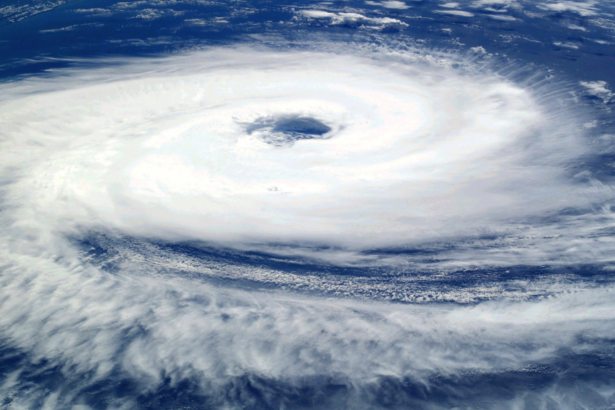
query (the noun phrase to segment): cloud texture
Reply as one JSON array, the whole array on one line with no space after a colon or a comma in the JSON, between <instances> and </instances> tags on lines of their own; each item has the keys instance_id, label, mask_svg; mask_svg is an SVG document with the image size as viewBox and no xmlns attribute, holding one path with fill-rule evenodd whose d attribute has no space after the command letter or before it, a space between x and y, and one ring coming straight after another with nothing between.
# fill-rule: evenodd
<instances>
[{"instance_id":1,"label":"cloud texture","mask_svg":"<svg viewBox=\"0 0 615 410\"><path fill-rule=\"evenodd\" d=\"M451 408L468 402L488 408L519 408L528 401L540 409L612 404L613 390L590 377L590 356L610 350L615 327L612 285L575 286L558 277L547 284L552 294L521 301L495 300L476 305L446 304L407 305L288 292L277 286L274 290L230 287L190 275L188 258L175 251L173 269L162 268L164 259L143 250L135 260L109 257L104 266L89 259L98 251L74 244L97 230L167 243L189 240L242 252L264 251L281 257L300 256L328 266L389 266L415 263L420 271L428 262L370 251L419 245L431 251L438 242L444 256L430 260L434 271L462 265L511 266L520 258L527 265L610 261L609 240L594 233L612 225L611 188L588 177L570 175L570 165L592 154L586 143L587 115L570 109L568 88L528 78L524 83L490 68L488 63L420 50L356 49L342 53L332 47L331 52L212 49L188 55L138 61L104 61L102 67L71 69L2 86L1 124L2 178L0 257L0 328L3 359L16 363L0 391L14 408L92 406L90 397L104 397L109 408L135 408L163 389L181 390L199 405L222 408L278 408L322 405L344 408L405 407L422 403L423 408ZM191 269L224 280L265 275L258 265L240 262ZM538 394L509 378L517 372L537 373ZM482 384L499 406L480 401L480 391L469 392L462 380ZM493 391L487 378L508 377L508 392ZM375 276L374 292L386 285L384 276ZM584 364L567 370L562 358ZM285 278L285 271L271 268L266 274ZM574 391L565 387L574 379L581 380ZM49 376L34 383L36 370ZM614 377L607 365L602 380Z\"/></svg>"}]
</instances>

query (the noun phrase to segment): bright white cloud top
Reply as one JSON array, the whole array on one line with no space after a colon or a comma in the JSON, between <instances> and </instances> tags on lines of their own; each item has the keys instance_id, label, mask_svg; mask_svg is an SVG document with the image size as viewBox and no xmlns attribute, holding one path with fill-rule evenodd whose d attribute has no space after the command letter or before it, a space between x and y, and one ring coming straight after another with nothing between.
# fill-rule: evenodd
<instances>
[{"instance_id":1,"label":"bright white cloud top","mask_svg":"<svg viewBox=\"0 0 615 410\"><path fill-rule=\"evenodd\" d=\"M85 70L6 88L7 95L42 90L46 87L63 88L25 95L2 106L5 164L20 176L7 187L6 202L12 206L17 227L25 223L24 232L106 226L139 235L197 239L238 245L274 242L315 243L354 249L377 248L474 235L480 232L525 229L526 219L572 207L587 207L611 198L613 194L596 186L580 185L566 173L569 163L588 153L583 135L587 119L566 106L566 94L553 94L553 89L531 90L494 73L455 69L415 53L378 52L356 56L308 52L273 52L242 50L213 50L192 55L89 71Z\"/></svg>"},{"instance_id":2,"label":"bright white cloud top","mask_svg":"<svg viewBox=\"0 0 615 410\"><path fill-rule=\"evenodd\" d=\"M612 191L581 172L574 177L569 165L592 153L586 141L590 117L572 108L573 95L567 85L508 76L484 62L421 50L353 49L331 46L329 51L276 51L246 48L224 48L149 60L107 61L102 68L67 69L45 76L2 85L0 110L1 160L3 174L0 255L5 264L1 277L0 327L12 348L24 350L67 379L77 391L105 379L134 380L138 394L189 380L216 405L226 405L229 384L273 380L292 390L320 377L347 387L358 409L376 382L414 383L426 391L442 388L438 381L508 371L531 371L537 363L556 363L563 351L572 356L599 349L602 340L615 338L615 312L610 283L598 289L559 280L532 301L497 300L475 306L441 305L411 306L293 294L285 291L231 290L190 277L163 272L155 251L134 263L143 267L112 272L90 264L71 239L96 231L118 232L128 237L168 241L197 240L213 246L294 254L341 265L365 264L365 251L419 246L436 241L453 243L444 259L431 261L438 270L452 266L603 262L612 260L612 241L594 233L612 225ZM201 274L227 279L269 275L281 284L286 273L238 263L206 267ZM70 396L35 389L17 399L25 408L43 397L50 407L61 407ZM555 380L553 390L539 405L574 408L575 402ZM487 234L497 237L486 247L465 240ZM399 256L368 261L376 266L399 264ZM523 397L514 396L497 408L514 408ZM385 281L371 285L374 293L383 292ZM294 249L276 249L275 244L292 244ZM589 211L562 214L566 208ZM612 394L596 387L596 395Z\"/></svg>"}]
</instances>

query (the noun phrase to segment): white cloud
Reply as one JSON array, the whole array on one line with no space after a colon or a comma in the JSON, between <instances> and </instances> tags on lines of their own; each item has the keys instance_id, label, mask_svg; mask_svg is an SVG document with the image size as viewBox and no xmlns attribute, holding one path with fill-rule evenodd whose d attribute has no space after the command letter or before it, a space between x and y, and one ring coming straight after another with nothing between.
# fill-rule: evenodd
<instances>
[{"instance_id":1,"label":"white cloud","mask_svg":"<svg viewBox=\"0 0 615 410\"><path fill-rule=\"evenodd\" d=\"M609 88L607 83L604 81L583 81L579 83L586 88L588 93L602 99L604 103L609 103L615 95Z\"/></svg>"},{"instance_id":2,"label":"white cloud","mask_svg":"<svg viewBox=\"0 0 615 410\"><path fill-rule=\"evenodd\" d=\"M571 42L554 42L553 44L559 47L562 47L574 49L578 49L579 47L579 45Z\"/></svg>"},{"instance_id":3,"label":"white cloud","mask_svg":"<svg viewBox=\"0 0 615 410\"><path fill-rule=\"evenodd\" d=\"M393 0L389 0L391 1L383 1L379 2L375 1L365 1L366 4L376 6L381 6L385 8L394 9L407 9L411 7L406 4L406 3L399 1Z\"/></svg>"},{"instance_id":4,"label":"white cloud","mask_svg":"<svg viewBox=\"0 0 615 410\"><path fill-rule=\"evenodd\" d=\"M179 16L185 13L182 11L178 11L170 9L156 9L146 8L144 9L140 9L138 13L134 18L138 18L146 20L151 20L160 18L166 16Z\"/></svg>"},{"instance_id":5,"label":"white cloud","mask_svg":"<svg viewBox=\"0 0 615 410\"><path fill-rule=\"evenodd\" d=\"M3 6L5 7L0 7L0 18L6 19L8 22L12 23L24 20L38 14L48 12L71 1L72 0L46 0L48 1L28 2L20 4L19 3ZM6 1L4 4L8 4Z\"/></svg>"},{"instance_id":6,"label":"white cloud","mask_svg":"<svg viewBox=\"0 0 615 410\"><path fill-rule=\"evenodd\" d=\"M511 16L507 15L500 15L488 14L487 17L498 20L505 21L516 21L517 19Z\"/></svg>"},{"instance_id":7,"label":"white cloud","mask_svg":"<svg viewBox=\"0 0 615 410\"><path fill-rule=\"evenodd\" d=\"M588 31L584 27L572 24L569 24L565 26L568 28L573 30Z\"/></svg>"},{"instance_id":8,"label":"white cloud","mask_svg":"<svg viewBox=\"0 0 615 410\"><path fill-rule=\"evenodd\" d=\"M435 305L417 306L326 300L220 289L182 278L146 275L134 271L113 275L76 265L66 267L47 258L10 257L13 267L1 271L2 301L0 307L0 329L10 345L47 361L50 367L61 366L75 391L89 387L119 371L124 377L137 382L137 394L155 390L168 378L175 384L188 379L205 392L222 400L234 376L263 377L295 386L310 377L322 377L363 390L376 378L384 376L422 380L426 383L437 375L455 377L474 372L496 373L522 369L532 363L548 363L564 349L571 354L582 354L592 347L591 339L577 344L582 335L591 334L594 339L615 337L615 315L611 289L580 291L533 302L484 304L476 306ZM4 387L9 393L20 381L20 374L14 374ZM59 391L29 391L24 399L54 393L57 401ZM573 409L564 400L558 408Z\"/></svg>"},{"instance_id":9,"label":"white cloud","mask_svg":"<svg viewBox=\"0 0 615 410\"><path fill-rule=\"evenodd\" d=\"M188 19L184 20L185 23L189 25L199 26L203 26L208 24L211 23L210 21L202 19L198 19L194 18L192 19Z\"/></svg>"},{"instance_id":10,"label":"white cloud","mask_svg":"<svg viewBox=\"0 0 615 410\"><path fill-rule=\"evenodd\" d=\"M510 8L521 8L521 5L515 0L479 0L471 3L471 7L476 8L482 8L486 10L494 11L498 12L505 11Z\"/></svg>"},{"instance_id":11,"label":"white cloud","mask_svg":"<svg viewBox=\"0 0 615 410\"><path fill-rule=\"evenodd\" d=\"M584 2L566 1L561 2L549 3L538 4L537 7L544 10L556 11L557 12L570 11L578 14L582 16L590 16L597 15L598 13L595 7L595 1Z\"/></svg>"},{"instance_id":12,"label":"white cloud","mask_svg":"<svg viewBox=\"0 0 615 410\"><path fill-rule=\"evenodd\" d=\"M338 15L336 13L332 13L324 11L316 10L304 10L301 12L304 16L312 18L334 18Z\"/></svg>"},{"instance_id":13,"label":"white cloud","mask_svg":"<svg viewBox=\"0 0 615 410\"><path fill-rule=\"evenodd\" d=\"M103 14L106 14L111 12L111 10L110 9L100 8L91 8L89 9L78 9L74 10L74 12L81 13Z\"/></svg>"},{"instance_id":14,"label":"white cloud","mask_svg":"<svg viewBox=\"0 0 615 410\"><path fill-rule=\"evenodd\" d=\"M473 13L465 11L459 10L435 10L434 12L438 13L454 15L466 17L473 17L474 15Z\"/></svg>"},{"instance_id":15,"label":"white cloud","mask_svg":"<svg viewBox=\"0 0 615 410\"><path fill-rule=\"evenodd\" d=\"M46 224L85 226L99 223L137 234L188 237L237 245L276 242L332 244L361 260L360 249L476 235L484 228L518 229L503 221L589 204L590 193L571 194L560 164L586 152L573 129L577 116L565 111L552 115L550 101L539 103L529 91L494 76L472 77L433 65L409 76L366 59L312 53L309 66L289 55L288 59L247 51L255 62L250 68L241 64L245 55L229 53L217 55L211 61L226 61L234 70L207 68L205 53L193 60L202 70L212 70L208 76L191 73L197 68L181 60L184 74L112 83L89 81L90 86L65 93L46 93L33 96L29 106L45 113L46 129L84 129L86 123L89 137L77 140L76 154L65 158L66 145L50 146L27 168L30 177L21 179L12 189L16 198L28 195L23 220L44 219ZM259 132L247 134L243 126L257 119L298 114L316 118L331 127L330 140L302 140L290 148L274 147L262 141ZM17 141L22 129L11 122L16 113L4 114L6 141ZM94 107L73 108L69 117L63 110L81 99L101 101ZM155 90L179 90L189 77L191 92L171 93ZM515 148L531 135L532 150ZM40 174L50 175L44 189L37 189ZM535 156L541 160L529 169L521 165ZM151 123L142 119L153 115L170 120ZM594 93L608 99L611 95L594 87ZM227 94L228 84L243 92ZM44 135L37 129L31 131L32 139ZM180 110L182 121L176 120L172 110ZM125 93L135 96L131 101L118 97ZM209 95L226 102L217 106ZM14 162L26 167L27 157ZM577 125L581 130L588 119L579 120ZM276 61L277 70L265 69ZM264 89L252 84L273 84ZM447 79L423 81L422 77ZM322 11L312 15L330 17ZM494 155L502 150L508 155Z\"/></svg>"},{"instance_id":16,"label":"white cloud","mask_svg":"<svg viewBox=\"0 0 615 410\"><path fill-rule=\"evenodd\" d=\"M314 10L304 10L300 13L308 18L319 19L329 19L333 25L363 26L374 26L378 28L389 28L401 29L409 25L397 19L387 17L381 18L370 18L357 13L348 13L344 12L338 13L332 13L324 11Z\"/></svg>"},{"instance_id":17,"label":"white cloud","mask_svg":"<svg viewBox=\"0 0 615 410\"><path fill-rule=\"evenodd\" d=\"M416 381L427 387L443 378L458 379L471 374L495 375L553 361L563 352L580 355L603 348L599 340L615 338L613 288L608 283L596 288L563 280L540 284L534 301L496 300L507 290L479 285L474 294L444 300L471 302L485 294L493 301L475 305L407 305L302 296L284 291L250 291L206 284L203 278L267 280L275 284L303 280L308 291L330 286L334 296L351 287L350 280L320 275L296 275L251 264L210 261L194 267L192 258L160 256L160 251L115 255L115 274L90 265L71 239L100 228L169 241L188 238L271 251L272 242L294 243L298 254L325 253L330 263L353 264L363 247L453 241L442 259L432 259L434 276L445 275L448 265L485 266L535 265L613 261L613 239L594 235L599 230L615 226L615 214L607 204L586 214L558 215L559 209L613 202L611 187L567 181L565 167L590 151L581 140L588 118L565 104L569 89L556 83L533 90L531 81L522 86L468 59L419 49L404 52L386 49L362 51L343 45L328 52L272 52L247 49L214 49L184 56L120 61L94 69L65 69L50 75L1 85L2 212L0 216L0 328L5 343L68 379L62 391L33 386L25 381L26 363L4 380L0 394L27 409L37 403L66 408L76 403L79 391L119 376L134 382L136 394L190 380L199 394L208 394L227 407L229 385L239 378L273 380L298 391L310 377L330 380L364 398L378 378ZM292 146L274 147L246 131L246 123L296 114L316 118L331 127L331 139L298 141ZM556 377L549 398L560 409L577 408L585 393L558 393L565 382ZM372 293L395 292L377 277L358 279ZM605 81L581 84L600 98L612 97ZM498 409L512 408L528 395L522 392L495 403ZM314 240L332 245L326 251L314 252L302 244ZM528 218L547 215L562 218L556 223L526 223ZM312 18L344 19L349 13L319 13ZM496 231L496 239L456 240ZM518 285L523 291L536 285L520 279ZM249 390L235 386L238 397ZM601 389L593 397L608 397Z\"/></svg>"}]
</instances>

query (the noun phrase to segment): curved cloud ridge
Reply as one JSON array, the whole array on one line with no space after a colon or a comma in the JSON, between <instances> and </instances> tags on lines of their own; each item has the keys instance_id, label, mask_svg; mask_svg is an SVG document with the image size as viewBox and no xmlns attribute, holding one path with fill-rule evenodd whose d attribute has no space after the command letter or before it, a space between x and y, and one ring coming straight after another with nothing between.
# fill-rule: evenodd
<instances>
[{"instance_id":1,"label":"curved cloud ridge","mask_svg":"<svg viewBox=\"0 0 615 410\"><path fill-rule=\"evenodd\" d=\"M539 380L547 386L537 403L547 401L567 409L584 402L583 393L563 393L571 378L585 380L583 358L611 349L608 342L614 338L612 288L590 292L580 291L540 301L516 303L489 303L465 307L450 305L407 306L292 297L256 292L226 291L193 281L138 275L120 277L80 266L67 269L38 258L38 270L4 269L2 277L3 294L0 327L11 345L28 352L33 363L44 362L44 372L56 372L68 379L69 391L53 390L53 397L68 401L111 383L109 397L113 397L114 385L132 380L136 397L149 395L165 384L175 388L190 380L194 397L241 407L226 395L229 387L243 377L267 380L299 390L316 382L317 390L331 383L347 389L360 397L386 379L403 406L406 384L437 393L440 388L457 389L456 380L482 375L497 379L499 373L547 371ZM31 406L51 391L43 383L40 389L31 389L16 397L23 406ZM491 392L499 408L514 408L517 397ZM590 379L582 384L586 390L607 400L608 392ZM562 357L582 363L579 369L567 369ZM13 379L26 378L28 367L16 371ZM460 391L452 396L462 400L470 398ZM355 403L358 408L370 408L369 403ZM434 408L446 408L434 398ZM243 394L250 397L250 386ZM318 379L326 381L319 387Z\"/></svg>"},{"instance_id":2,"label":"curved cloud ridge","mask_svg":"<svg viewBox=\"0 0 615 410\"><path fill-rule=\"evenodd\" d=\"M28 172L36 177L22 179L14 189L34 195L27 203L47 218L89 225L92 220L138 234L172 234L222 242L308 242L364 248L396 245L498 228L507 221L591 203L590 193L565 180L565 165L584 154L578 115L544 106L533 93L496 74L478 76L424 62L408 65L406 56L382 55L358 57L321 53L279 53L225 50L204 52L185 59L179 68L170 62L160 62L150 74L28 97L4 110L6 139L17 142L22 132L47 142L45 151ZM277 118L297 118L318 123L329 131L315 138L254 125ZM37 123L21 124L17 119L42 114ZM42 174L49 176L43 187L39 186Z\"/></svg>"}]
</instances>

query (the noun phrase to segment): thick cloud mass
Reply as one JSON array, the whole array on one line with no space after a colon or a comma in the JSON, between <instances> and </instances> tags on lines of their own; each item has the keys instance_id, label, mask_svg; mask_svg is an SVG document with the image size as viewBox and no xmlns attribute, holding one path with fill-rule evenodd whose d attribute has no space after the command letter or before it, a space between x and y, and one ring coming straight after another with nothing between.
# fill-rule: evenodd
<instances>
[{"instance_id":1,"label":"thick cloud mass","mask_svg":"<svg viewBox=\"0 0 615 410\"><path fill-rule=\"evenodd\" d=\"M514 286L541 289L522 301L496 297L510 291L505 284L487 288L486 279L463 296L445 297L461 304L394 305L368 299L411 300L398 295L416 276L368 274L327 276L326 269L402 266L440 272L457 267L600 263L612 261L611 240L596 233L612 225L612 191L597 181L581 181L569 171L576 160L592 154L584 138L588 116L570 108L571 90L559 83L507 77L483 62L423 50L347 49L342 53L331 44L330 51L281 51L223 48L150 60L104 61L103 67L74 69L2 85L0 112L2 179L0 250L0 326L3 360L14 363L0 390L21 408L87 406L104 399L107 408L165 408L197 404L207 408L377 408L523 408L571 409L613 405L613 362L593 362L610 355L615 334L615 309L611 281L583 284L562 275L539 284L520 278ZM317 264L291 274L283 268L287 256L300 267L307 260ZM367 291L362 299L324 298L351 293L358 282ZM421 291L427 301L443 289L436 281ZM421 260L392 250L420 249ZM472 306L480 293L494 300ZM252 287L253 283L283 285L272 289ZM215 254L205 261L205 249Z\"/></svg>"},{"instance_id":2,"label":"thick cloud mass","mask_svg":"<svg viewBox=\"0 0 615 410\"><path fill-rule=\"evenodd\" d=\"M19 147L15 159L26 175L11 187L21 212L30 212L46 224L113 226L131 233L181 236L228 243L303 242L358 248L376 248L504 229L533 217L571 207L588 206L612 195L576 184L565 171L569 163L585 154L581 116L565 108L565 95L544 97L485 70L478 75L443 66L411 53L382 52L360 56L299 52L274 53L242 49L212 51L149 63L134 63L121 68L72 73L64 82L70 88L26 97L3 108L5 140L25 146L22 135L45 146L32 156L32 147L24 151L31 162L24 166Z\"/></svg>"}]
</instances>

